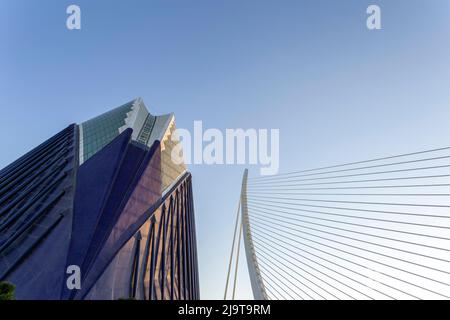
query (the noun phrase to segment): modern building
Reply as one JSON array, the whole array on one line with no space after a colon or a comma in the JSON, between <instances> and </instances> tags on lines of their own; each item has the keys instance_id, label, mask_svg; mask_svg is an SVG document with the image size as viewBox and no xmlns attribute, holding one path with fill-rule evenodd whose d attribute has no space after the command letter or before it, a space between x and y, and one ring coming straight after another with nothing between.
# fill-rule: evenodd
<instances>
[{"instance_id":1,"label":"modern building","mask_svg":"<svg viewBox=\"0 0 450 320\"><path fill-rule=\"evenodd\" d=\"M42 144L0 171L0 281L7 281L16 285L16 299L152 299L199 299L199 291L193 197L190 173L183 164L177 165L171 161L171 152L175 145L172 136L175 129L174 115L152 116L141 99L137 99L79 125L72 124Z\"/></svg>"}]
</instances>

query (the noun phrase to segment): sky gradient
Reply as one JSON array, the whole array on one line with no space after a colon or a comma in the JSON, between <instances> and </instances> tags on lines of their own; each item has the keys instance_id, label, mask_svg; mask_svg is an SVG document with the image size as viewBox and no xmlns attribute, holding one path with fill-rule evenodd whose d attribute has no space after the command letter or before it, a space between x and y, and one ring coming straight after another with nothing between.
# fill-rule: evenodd
<instances>
[{"instance_id":1,"label":"sky gradient","mask_svg":"<svg viewBox=\"0 0 450 320\"><path fill-rule=\"evenodd\" d=\"M450 2L446 0L402 0L390 1L340 0L283 1L193 0L105 1L95 0L50 1L1 0L0 5L0 141L0 168L6 165L73 122L79 123L140 96L153 114L175 113L178 128L192 129L194 120L202 120L205 128L247 128L280 129L280 173L450 145L450 40ZM193 174L201 289L202 298L217 299L222 297L235 214L244 166L220 166L190 165ZM80 5L82 12L82 30L69 32L66 27L66 8L71 4ZM382 30L370 31L366 28L366 8L371 4L380 5L382 12ZM243 258L239 275L238 298L252 298ZM259 174L257 168L251 168L250 175Z\"/></svg>"}]
</instances>

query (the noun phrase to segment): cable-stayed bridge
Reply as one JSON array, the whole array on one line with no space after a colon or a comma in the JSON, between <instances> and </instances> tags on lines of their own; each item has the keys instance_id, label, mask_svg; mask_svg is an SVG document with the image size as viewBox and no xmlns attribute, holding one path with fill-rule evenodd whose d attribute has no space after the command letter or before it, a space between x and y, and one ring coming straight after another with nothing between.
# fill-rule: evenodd
<instances>
[{"instance_id":1,"label":"cable-stayed bridge","mask_svg":"<svg viewBox=\"0 0 450 320\"><path fill-rule=\"evenodd\" d=\"M253 294L258 299L450 299L450 148L435 149L276 175L250 178L245 170L238 207L226 286L224 298L234 299L235 295L240 248L243 240Z\"/></svg>"}]
</instances>

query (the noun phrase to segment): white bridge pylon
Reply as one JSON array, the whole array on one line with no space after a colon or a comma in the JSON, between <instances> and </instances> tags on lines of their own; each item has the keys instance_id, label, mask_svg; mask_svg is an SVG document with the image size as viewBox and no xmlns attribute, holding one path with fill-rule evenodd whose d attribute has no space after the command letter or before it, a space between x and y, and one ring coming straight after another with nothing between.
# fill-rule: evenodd
<instances>
[{"instance_id":1,"label":"white bridge pylon","mask_svg":"<svg viewBox=\"0 0 450 320\"><path fill-rule=\"evenodd\" d=\"M235 298L237 268L239 260L239 248L243 239L250 281L255 299L354 300L369 300L450 299L450 147L388 156L312 169L279 174L272 176L249 177L246 169L242 182L224 298ZM232 291L228 292L231 271L234 267Z\"/></svg>"},{"instance_id":2,"label":"white bridge pylon","mask_svg":"<svg viewBox=\"0 0 450 320\"><path fill-rule=\"evenodd\" d=\"M243 176L240 197L238 203L234 232L230 256L226 282L224 296L224 300L226 300L228 291L229 283L233 260L233 256L235 260L234 273L234 277L231 298L233 301L235 298L240 250L241 237L244 237L244 245L247 261L249 276L254 298L256 300L266 300L268 299L258 264L256 253L253 244L252 236L250 228L247 203L247 189L248 169L245 169ZM236 243L236 237L237 239L237 246Z\"/></svg>"}]
</instances>

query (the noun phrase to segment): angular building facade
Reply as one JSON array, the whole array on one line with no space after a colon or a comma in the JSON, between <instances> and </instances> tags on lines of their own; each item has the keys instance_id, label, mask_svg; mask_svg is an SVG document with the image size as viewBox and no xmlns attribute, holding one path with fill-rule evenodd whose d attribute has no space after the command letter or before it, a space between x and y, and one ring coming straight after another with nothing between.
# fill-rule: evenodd
<instances>
[{"instance_id":1,"label":"angular building facade","mask_svg":"<svg viewBox=\"0 0 450 320\"><path fill-rule=\"evenodd\" d=\"M0 281L8 281L15 285L17 299L75 299L110 300L134 298L155 300L178 299L199 299L199 289L193 198L191 176L183 164L173 164L171 154L176 142L172 137L175 127L174 115L154 116L149 113L142 99L136 99L118 108L78 125L73 124L0 171Z\"/></svg>"}]
</instances>

